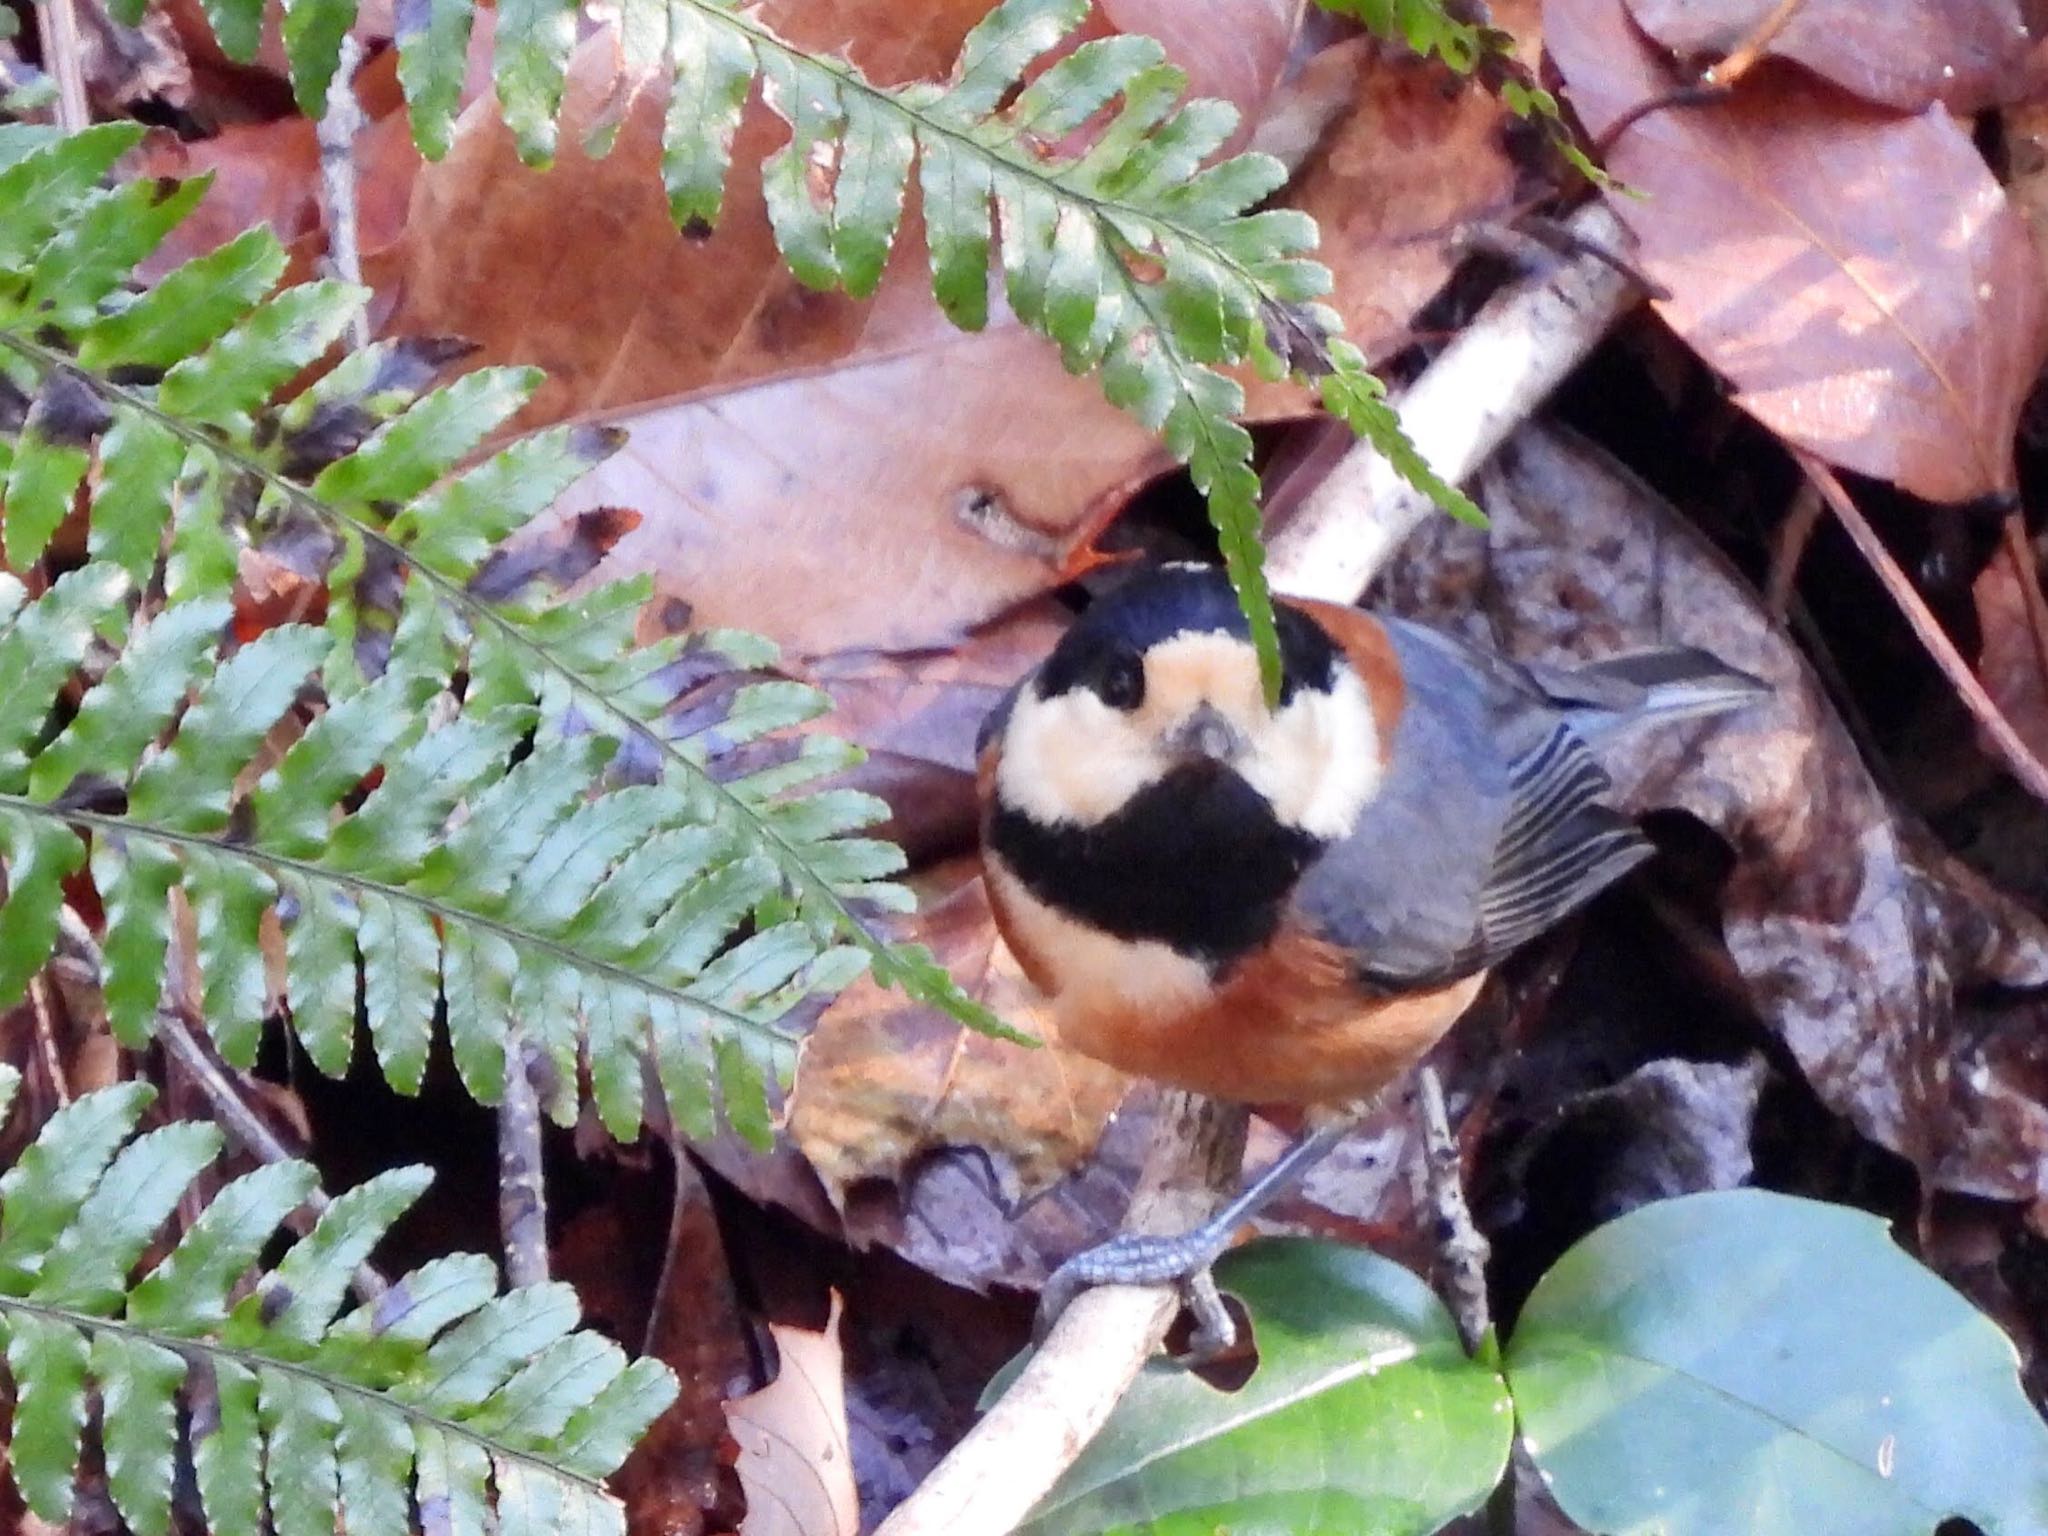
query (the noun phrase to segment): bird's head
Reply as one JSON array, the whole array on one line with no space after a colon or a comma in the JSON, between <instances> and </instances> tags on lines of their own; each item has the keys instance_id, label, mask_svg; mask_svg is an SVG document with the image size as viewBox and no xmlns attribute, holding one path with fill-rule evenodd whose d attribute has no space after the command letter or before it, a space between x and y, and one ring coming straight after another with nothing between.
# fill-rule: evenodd
<instances>
[{"instance_id":1,"label":"bird's head","mask_svg":"<svg viewBox=\"0 0 2048 1536\"><path fill-rule=\"evenodd\" d=\"M1171 565L1140 574L1091 606L1019 692L1001 729L1002 748L995 787L1001 804L1046 826L1096 828L1154 789L1200 794L1233 776L1256 793L1280 827L1324 842L1346 834L1379 782L1383 753L1366 685L1328 634L1303 611L1283 604L1277 611L1284 676L1278 704L1268 705L1245 619L1223 573L1203 566Z\"/></svg>"}]
</instances>

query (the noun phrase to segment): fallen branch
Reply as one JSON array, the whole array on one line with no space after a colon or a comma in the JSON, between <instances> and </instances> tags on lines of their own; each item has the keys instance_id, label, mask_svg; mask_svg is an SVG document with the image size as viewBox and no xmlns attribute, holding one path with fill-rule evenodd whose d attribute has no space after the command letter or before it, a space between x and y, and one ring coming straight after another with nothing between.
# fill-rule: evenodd
<instances>
[{"instance_id":1,"label":"fallen branch","mask_svg":"<svg viewBox=\"0 0 2048 1536\"><path fill-rule=\"evenodd\" d=\"M1604 259L1587 254L1506 289L1489 302L1404 394L1398 405L1403 429L1422 455L1447 479L1459 483L1477 471L1513 430L1537 409L1641 296L1634 282ZM1360 440L1311 494L1270 545L1268 570L1275 588L1294 595L1349 603L1359 598L1402 541L1436 509L1427 496L1411 487L1369 443ZM1565 226L1586 253L1627 248L1628 233L1603 202L1592 202L1575 213Z\"/></svg>"},{"instance_id":2,"label":"fallen branch","mask_svg":"<svg viewBox=\"0 0 2048 1536\"><path fill-rule=\"evenodd\" d=\"M1001 1399L878 1530L875 1536L994 1536L1017 1526L1091 1440L1160 1343L1179 1305L1171 1289L1104 1285L1075 1299ZM1211 1215L1240 1170L1247 1112L1195 1095L1170 1092L1162 1105L1127 1225L1129 1230L1160 1234L1183 1232Z\"/></svg>"}]
</instances>

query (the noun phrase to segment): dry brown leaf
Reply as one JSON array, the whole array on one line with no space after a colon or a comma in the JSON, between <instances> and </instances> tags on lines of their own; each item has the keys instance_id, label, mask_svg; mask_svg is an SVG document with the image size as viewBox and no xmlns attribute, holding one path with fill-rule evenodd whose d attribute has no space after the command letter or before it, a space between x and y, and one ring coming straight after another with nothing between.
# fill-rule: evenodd
<instances>
[{"instance_id":1,"label":"dry brown leaf","mask_svg":"<svg viewBox=\"0 0 2048 1536\"><path fill-rule=\"evenodd\" d=\"M788 1131L842 1208L851 1186L868 1179L896 1180L919 1154L944 1146L975 1146L1006 1163L1015 1192L1028 1197L1042 1192L1088 1157L1130 1084L1123 1074L1059 1048L1052 1018L1000 940L978 872L970 859L938 873L910 936L928 945L968 991L1007 1020L1038 1035L1045 1046L1031 1049L989 1039L866 979L855 983L827 1009L805 1046L787 1117Z\"/></svg>"},{"instance_id":2,"label":"dry brown leaf","mask_svg":"<svg viewBox=\"0 0 2048 1536\"><path fill-rule=\"evenodd\" d=\"M1977 667L1978 678L2034 755L2048 760L2048 677L2044 672L2018 575L2003 550L1978 575L1972 590L1983 644Z\"/></svg>"},{"instance_id":3,"label":"dry brown leaf","mask_svg":"<svg viewBox=\"0 0 2048 1536\"><path fill-rule=\"evenodd\" d=\"M1293 89L1311 92L1327 88L1326 74L1340 70L1350 77L1351 102L1298 172L1283 201L1316 217L1322 234L1320 256L1335 279L1331 300L1345 319L1346 334L1374 360L1407 343L1411 318L1441 287L1459 258L1455 240L1463 224L1507 212L1513 201L1517 174L1500 138L1508 115L1491 94L1428 60L1388 52L1360 37L1323 51L1306 68ZM1269 404L1279 395L1297 401L1298 391L1261 384L1252 388L1252 414L1276 414Z\"/></svg>"},{"instance_id":4,"label":"dry brown leaf","mask_svg":"<svg viewBox=\"0 0 2048 1536\"><path fill-rule=\"evenodd\" d=\"M1674 329L1737 386L1739 403L1772 430L1840 466L1890 480L1929 500L1959 501L2012 489L2014 422L2048 345L2041 267L2019 218L1961 126L1937 106L1907 119L1880 111L1793 71L1768 70L1746 76L1732 98L1705 106L1661 109L1629 126L1607 156L1612 172L1647 197L1614 196L1615 209L1642 240L1641 265L1673 295L1657 307ZM1634 106L1666 94L1681 81L1628 20L1621 0L1553 0L1546 12L1547 44L1590 131L1603 134Z\"/></svg>"},{"instance_id":5,"label":"dry brown leaf","mask_svg":"<svg viewBox=\"0 0 2048 1536\"><path fill-rule=\"evenodd\" d=\"M881 796L891 806L891 819L875 832L902 846L913 865L971 847L977 835L974 748L979 725L1005 692L1049 652L1070 616L1065 608L1048 598L1015 611L976 632L953 650L910 654L848 652L822 657L802 675L831 694L834 708L810 728L862 745L868 758L846 777L847 784Z\"/></svg>"},{"instance_id":6,"label":"dry brown leaf","mask_svg":"<svg viewBox=\"0 0 2048 1536\"><path fill-rule=\"evenodd\" d=\"M1662 732L1612 764L1623 803L1682 807L1721 835L1737 856L1722 905L1725 940L1761 1014L1784 1040L1823 1101L1874 1140L1907 1156L1932 1185L1965 1193L2032 1200L2048 1192L2048 1117L2037 1092L2048 1044L2037 1003L1963 1004L1962 998L2048 982L2048 932L1958 864L1913 823L1895 816L1801 656L1765 619L1753 594L1679 514L1598 449L1554 429L1530 428L1504 452L1498 490L1485 497L1493 528L1483 535L1441 519L1425 526L1392 579L1400 608L1448 626L1473 627L1523 660L1564 661L1659 643L1696 643L1774 685L1775 696L1711 727ZM1472 593L1485 593L1484 613L1472 614Z\"/></svg>"},{"instance_id":7,"label":"dry brown leaf","mask_svg":"<svg viewBox=\"0 0 2048 1536\"><path fill-rule=\"evenodd\" d=\"M1803 0L1765 48L1766 55L1791 59L1871 102L1915 112L1938 100L1961 113L2018 97L2039 81L2038 67L2028 68L2035 42L2020 0ZM1779 7L1780 0L1627 0L1630 13L1645 32L1687 64L1708 64L1742 46Z\"/></svg>"},{"instance_id":8,"label":"dry brown leaf","mask_svg":"<svg viewBox=\"0 0 2048 1536\"><path fill-rule=\"evenodd\" d=\"M658 181L660 99L651 89L633 101L610 157L592 162L575 146L619 88L614 46L602 36L585 42L572 65L559 164L545 177L522 168L487 102L467 111L450 158L420 175L395 280L397 331L465 335L484 344L479 360L539 362L551 376L524 425L573 415L626 427L629 446L575 489L564 510L605 503L637 507L647 518L606 569L655 571L664 590L684 595L702 623L735 623L770 634L803 657L856 648L902 650L954 644L971 627L1056 583L1068 543L1168 460L1153 437L1103 400L1094 381L1068 377L1051 348L1001 316L980 336L955 332L933 303L914 209L875 300L803 290L775 255L761 197L757 163L786 133L757 103L744 118L717 230L678 236ZM883 81L941 75L988 0L952 0L937 7L788 0L763 12L769 22L805 45L838 47ZM1196 91L1269 89L1285 53L1293 0L1234 0L1229 15L1206 10L1194 77Z\"/></svg>"},{"instance_id":9,"label":"dry brown leaf","mask_svg":"<svg viewBox=\"0 0 2048 1536\"><path fill-rule=\"evenodd\" d=\"M166 130L153 131L130 161L133 175L190 177L209 172L215 180L195 210L143 264L139 273L146 282L258 225L267 225L291 254L288 282L315 277L314 262L326 252L316 124L295 114L261 122L230 125L207 139L185 141ZM405 222L413 177L421 163L404 113L386 88L395 77L395 55L384 55L364 68L365 93L386 102L387 111L370 121L355 140L358 236L364 258L374 260L397 240Z\"/></svg>"},{"instance_id":10,"label":"dry brown leaf","mask_svg":"<svg viewBox=\"0 0 2048 1536\"><path fill-rule=\"evenodd\" d=\"M845 1364L840 1337L843 1302L835 1290L824 1332L770 1324L782 1367L769 1386L727 1403L732 1432L740 1447L738 1471L747 1496L748 1511L740 1526L741 1536L856 1536L860 1521L845 1402Z\"/></svg>"}]
</instances>

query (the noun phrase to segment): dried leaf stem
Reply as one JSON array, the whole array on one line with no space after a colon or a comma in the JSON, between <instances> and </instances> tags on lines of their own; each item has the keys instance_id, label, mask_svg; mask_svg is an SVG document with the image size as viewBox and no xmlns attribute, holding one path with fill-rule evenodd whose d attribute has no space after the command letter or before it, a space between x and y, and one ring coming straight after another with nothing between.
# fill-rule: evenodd
<instances>
[{"instance_id":1,"label":"dried leaf stem","mask_svg":"<svg viewBox=\"0 0 2048 1536\"><path fill-rule=\"evenodd\" d=\"M1900 611L1980 727L1993 750L2020 783L2043 802L2048 802L2048 766L2035 756L1971 670L1939 622L1832 470L1815 457L1795 449L1795 455Z\"/></svg>"}]
</instances>

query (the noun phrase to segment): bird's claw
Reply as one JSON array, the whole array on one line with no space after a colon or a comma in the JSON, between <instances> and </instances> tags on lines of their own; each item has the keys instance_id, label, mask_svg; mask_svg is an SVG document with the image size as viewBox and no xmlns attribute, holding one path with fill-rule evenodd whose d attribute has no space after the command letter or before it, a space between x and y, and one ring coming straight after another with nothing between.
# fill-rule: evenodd
<instances>
[{"instance_id":1,"label":"bird's claw","mask_svg":"<svg viewBox=\"0 0 2048 1536\"><path fill-rule=\"evenodd\" d=\"M1176 1358L1186 1365L1201 1365L1231 1351L1238 1333L1214 1280L1212 1268L1229 1234L1220 1239L1206 1228L1176 1236L1124 1234L1070 1258L1055 1270L1043 1289L1034 1329L1034 1341L1042 1343L1066 1308L1081 1292L1102 1285L1171 1285L1196 1322L1186 1353Z\"/></svg>"}]
</instances>

